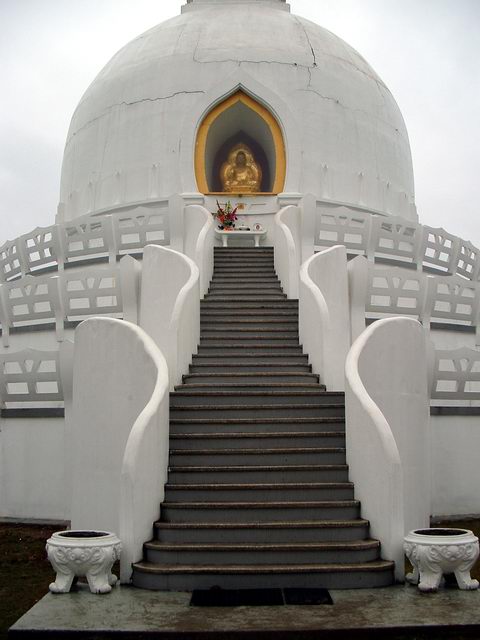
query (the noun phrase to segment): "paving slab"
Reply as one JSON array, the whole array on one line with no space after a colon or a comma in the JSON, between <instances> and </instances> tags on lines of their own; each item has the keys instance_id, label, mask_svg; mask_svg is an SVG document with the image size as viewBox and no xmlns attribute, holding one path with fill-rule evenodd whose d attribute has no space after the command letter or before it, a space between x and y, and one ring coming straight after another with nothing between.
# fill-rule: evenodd
<instances>
[{"instance_id":1,"label":"paving slab","mask_svg":"<svg viewBox=\"0 0 480 640\"><path fill-rule=\"evenodd\" d=\"M187 640L253 638L257 640L320 640L324 638L386 638L390 640L434 638L480 638L480 592L443 588L434 594L422 594L414 587L403 585L379 589L331 590L333 605L238 607L190 607L191 593L149 591L127 586L116 587L109 595L92 595L86 585L79 585L76 591L66 594L48 594L14 624L9 633L11 640L29 638L37 640L50 638L99 640L118 638L122 640L138 639Z\"/></svg>"}]
</instances>

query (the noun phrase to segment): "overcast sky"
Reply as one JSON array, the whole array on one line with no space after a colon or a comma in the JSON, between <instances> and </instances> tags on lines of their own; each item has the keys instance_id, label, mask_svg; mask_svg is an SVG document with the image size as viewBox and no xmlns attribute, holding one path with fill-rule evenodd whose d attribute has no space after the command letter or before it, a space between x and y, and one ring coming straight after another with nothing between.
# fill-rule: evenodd
<instances>
[{"instance_id":1,"label":"overcast sky","mask_svg":"<svg viewBox=\"0 0 480 640\"><path fill-rule=\"evenodd\" d=\"M480 0L291 0L292 12L312 20L336 33L360 52L383 79L399 104L409 132L415 172L417 207L422 223L438 226L480 245ZM0 0L0 64L2 83L0 106L0 244L38 226L53 224L57 204L63 147L71 116L83 93L98 72L117 50L141 32L179 13L184 0Z\"/></svg>"}]
</instances>

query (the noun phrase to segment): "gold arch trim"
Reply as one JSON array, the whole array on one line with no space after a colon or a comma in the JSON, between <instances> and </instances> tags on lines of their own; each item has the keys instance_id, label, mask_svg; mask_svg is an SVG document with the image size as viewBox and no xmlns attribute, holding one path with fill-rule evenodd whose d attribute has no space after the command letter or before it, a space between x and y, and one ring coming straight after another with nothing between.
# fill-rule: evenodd
<instances>
[{"instance_id":1,"label":"gold arch trim","mask_svg":"<svg viewBox=\"0 0 480 640\"><path fill-rule=\"evenodd\" d=\"M283 192L286 173L286 151L282 131L276 119L269 110L244 92L239 90L214 107L203 119L198 130L195 148L195 172L198 188L201 193L207 194L211 193L208 186L205 163L206 148L209 130L219 116L238 102L242 103L260 116L268 126L273 139L275 152L275 176L271 193L276 194Z\"/></svg>"}]
</instances>

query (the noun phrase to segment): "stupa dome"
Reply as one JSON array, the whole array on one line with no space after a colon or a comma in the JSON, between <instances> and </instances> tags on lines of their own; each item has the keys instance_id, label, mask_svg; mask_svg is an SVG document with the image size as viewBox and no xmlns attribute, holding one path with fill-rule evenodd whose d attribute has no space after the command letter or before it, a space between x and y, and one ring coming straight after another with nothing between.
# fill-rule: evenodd
<instances>
[{"instance_id":1,"label":"stupa dome","mask_svg":"<svg viewBox=\"0 0 480 640\"><path fill-rule=\"evenodd\" d=\"M138 203L177 193L219 191L208 182L214 159L205 158L205 181L198 176L198 130L210 110L240 91L271 114L283 136L285 166L283 175L263 190L275 193L313 193L320 199L360 206L369 210L416 219L411 154L405 125L397 104L381 79L354 49L326 29L291 13L283 0L193 0L183 7L182 14L147 31L123 47L96 77L83 96L73 116L65 148L59 210L65 221L86 213L105 211L122 203ZM216 151L234 121L252 138L261 137L272 174L278 169L279 158L273 158L261 119L248 116L249 106L244 104L219 123L213 140Z\"/></svg>"}]
</instances>

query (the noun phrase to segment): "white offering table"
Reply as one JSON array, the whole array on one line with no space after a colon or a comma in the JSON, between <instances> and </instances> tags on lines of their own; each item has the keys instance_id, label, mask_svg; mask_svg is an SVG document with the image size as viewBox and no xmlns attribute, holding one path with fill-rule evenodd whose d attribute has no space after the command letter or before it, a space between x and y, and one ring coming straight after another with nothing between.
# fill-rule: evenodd
<instances>
[{"instance_id":1,"label":"white offering table","mask_svg":"<svg viewBox=\"0 0 480 640\"><path fill-rule=\"evenodd\" d=\"M231 230L227 231L219 229L215 229L216 236L221 238L223 247L227 247L229 238L254 238L255 247L260 247L260 239L266 235L267 231L263 228L259 230Z\"/></svg>"}]
</instances>

